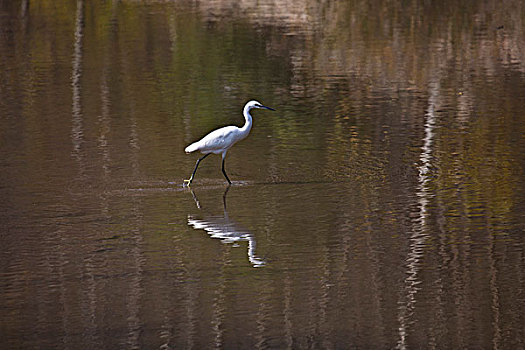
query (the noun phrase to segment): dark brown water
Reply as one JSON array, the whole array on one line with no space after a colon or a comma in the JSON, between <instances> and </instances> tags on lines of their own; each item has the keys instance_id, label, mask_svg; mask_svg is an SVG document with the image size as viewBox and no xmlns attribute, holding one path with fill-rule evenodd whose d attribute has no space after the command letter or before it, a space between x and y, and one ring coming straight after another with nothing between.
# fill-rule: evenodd
<instances>
[{"instance_id":1,"label":"dark brown water","mask_svg":"<svg viewBox=\"0 0 525 350\"><path fill-rule=\"evenodd\" d=\"M523 349L525 345L525 7L521 1L303 1L135 2L81 1L0 1L0 348L130 349L282 348L363 349ZM191 190L182 186L198 156L184 154L184 147L218 126L243 123L242 106L253 98L278 111L254 111L253 133L229 152L225 165L234 184L229 189L220 171L220 158L212 155L202 163Z\"/></svg>"}]
</instances>

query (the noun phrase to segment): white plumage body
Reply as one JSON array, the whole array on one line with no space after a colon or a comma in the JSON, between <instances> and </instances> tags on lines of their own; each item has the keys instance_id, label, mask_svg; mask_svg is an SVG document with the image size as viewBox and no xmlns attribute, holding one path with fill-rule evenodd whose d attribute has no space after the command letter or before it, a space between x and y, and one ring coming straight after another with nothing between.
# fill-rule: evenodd
<instances>
[{"instance_id":1,"label":"white plumage body","mask_svg":"<svg viewBox=\"0 0 525 350\"><path fill-rule=\"evenodd\" d=\"M204 154L209 153L219 154L224 153L237 142L247 137L249 133L249 130L245 131L236 126L227 126L211 132L198 141L191 144L185 148L185 152L188 153L199 151ZM251 129L251 122L250 127Z\"/></svg>"}]
</instances>

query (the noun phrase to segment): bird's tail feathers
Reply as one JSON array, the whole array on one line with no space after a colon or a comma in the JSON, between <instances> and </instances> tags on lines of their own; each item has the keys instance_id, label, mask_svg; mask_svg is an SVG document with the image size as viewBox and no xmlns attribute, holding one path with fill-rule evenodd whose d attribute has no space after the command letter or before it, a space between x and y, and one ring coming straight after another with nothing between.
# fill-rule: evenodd
<instances>
[{"instance_id":1,"label":"bird's tail feathers","mask_svg":"<svg viewBox=\"0 0 525 350\"><path fill-rule=\"evenodd\" d=\"M193 143L191 144L185 148L185 152L188 153L190 153L196 151L198 147L197 143Z\"/></svg>"}]
</instances>

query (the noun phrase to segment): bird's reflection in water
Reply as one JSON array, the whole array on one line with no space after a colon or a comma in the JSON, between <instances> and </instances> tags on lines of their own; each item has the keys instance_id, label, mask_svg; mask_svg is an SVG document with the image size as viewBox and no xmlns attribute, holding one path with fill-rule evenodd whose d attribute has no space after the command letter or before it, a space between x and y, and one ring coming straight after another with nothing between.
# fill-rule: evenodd
<instances>
[{"instance_id":1,"label":"bird's reflection in water","mask_svg":"<svg viewBox=\"0 0 525 350\"><path fill-rule=\"evenodd\" d=\"M254 236L247 230L239 225L228 217L226 205L226 199L230 186L228 186L223 195L223 204L224 212L223 216L208 216L202 219L197 219L191 215L188 215L188 225L196 229L204 230L211 236L209 237L220 239L224 243L234 244L233 245L238 247L238 243L245 241L248 243L248 258L253 267L261 267L265 265L265 261L262 259L257 257L255 252L256 248L256 241ZM196 204L197 208L201 209L201 205L195 193L190 189L191 193Z\"/></svg>"}]
</instances>

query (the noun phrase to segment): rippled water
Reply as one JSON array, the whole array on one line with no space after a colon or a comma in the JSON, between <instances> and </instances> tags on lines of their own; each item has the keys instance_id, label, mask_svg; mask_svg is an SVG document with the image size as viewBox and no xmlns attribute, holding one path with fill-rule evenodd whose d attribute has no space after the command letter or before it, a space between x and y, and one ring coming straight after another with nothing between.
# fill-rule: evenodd
<instances>
[{"instance_id":1,"label":"rippled water","mask_svg":"<svg viewBox=\"0 0 525 350\"><path fill-rule=\"evenodd\" d=\"M524 347L525 231L525 40L522 22L523 5L520 1L451 2L336 1L326 2L112 2L0 2L0 280L0 348L144 349L217 348L365 348L369 349L474 348L516 349ZM214 128L229 124L242 125L242 106L252 98L274 108L276 112L253 111L254 125L250 136L229 151L225 166L234 184L229 188L220 171L220 157L210 155L200 166L191 189L182 185L192 170L198 155L184 155L184 147Z\"/></svg>"}]
</instances>

